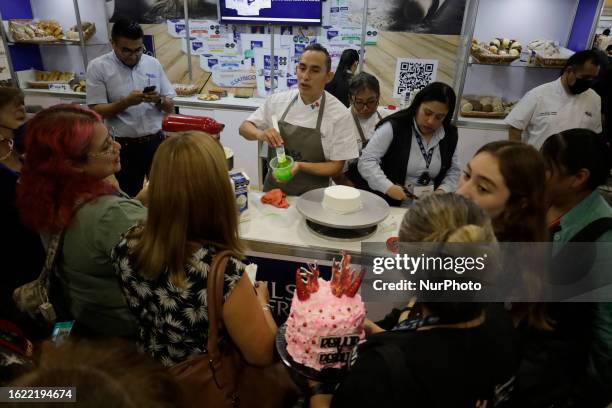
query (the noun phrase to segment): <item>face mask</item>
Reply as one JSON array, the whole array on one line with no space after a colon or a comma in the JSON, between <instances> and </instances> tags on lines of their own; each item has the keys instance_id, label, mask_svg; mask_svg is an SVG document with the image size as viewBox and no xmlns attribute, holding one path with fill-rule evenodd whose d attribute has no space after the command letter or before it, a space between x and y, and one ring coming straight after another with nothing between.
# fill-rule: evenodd
<instances>
[{"instance_id":1,"label":"face mask","mask_svg":"<svg viewBox=\"0 0 612 408\"><path fill-rule=\"evenodd\" d=\"M592 80L589 80L580 78L576 78L575 83L572 85L568 86L569 89L572 94L577 95L582 93L588 90L592 84Z\"/></svg>"}]
</instances>

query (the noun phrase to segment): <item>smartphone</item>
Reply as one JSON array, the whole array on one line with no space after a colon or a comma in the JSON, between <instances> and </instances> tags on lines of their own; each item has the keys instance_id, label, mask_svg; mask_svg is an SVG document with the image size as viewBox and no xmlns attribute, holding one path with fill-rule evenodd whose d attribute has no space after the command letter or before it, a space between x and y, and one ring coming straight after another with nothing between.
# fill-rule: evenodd
<instances>
[{"instance_id":1,"label":"smartphone","mask_svg":"<svg viewBox=\"0 0 612 408\"><path fill-rule=\"evenodd\" d=\"M57 322L54 327L52 335L52 342L57 346L59 346L65 342L69 337L75 322L73 321L65 321L63 322Z\"/></svg>"},{"instance_id":2,"label":"smartphone","mask_svg":"<svg viewBox=\"0 0 612 408\"><path fill-rule=\"evenodd\" d=\"M152 86L148 86L143 89L143 92L146 93L150 93L155 91L156 87L155 85L150 85Z\"/></svg>"}]
</instances>

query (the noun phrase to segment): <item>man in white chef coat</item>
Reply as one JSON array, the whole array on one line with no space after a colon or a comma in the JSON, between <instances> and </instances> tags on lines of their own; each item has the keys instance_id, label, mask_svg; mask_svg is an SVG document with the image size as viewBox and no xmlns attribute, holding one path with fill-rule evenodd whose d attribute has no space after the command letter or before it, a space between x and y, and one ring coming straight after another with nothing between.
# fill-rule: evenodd
<instances>
[{"instance_id":1,"label":"man in white chef coat","mask_svg":"<svg viewBox=\"0 0 612 408\"><path fill-rule=\"evenodd\" d=\"M599 74L600 62L597 54L592 50L578 52L569 58L560 78L552 82L544 84L533 89L525 95L506 118L504 122L510 126L510 140L521 140L539 149L547 138L554 134L567 130L577 128L589 129L597 133L602 133L601 99L598 94L590 88Z\"/></svg>"},{"instance_id":2,"label":"man in white chef coat","mask_svg":"<svg viewBox=\"0 0 612 408\"><path fill-rule=\"evenodd\" d=\"M279 187L288 195L298 195L311 190L329 186L330 178L338 174L343 170L345 161L359 157L356 129L351 114L339 100L325 90L325 85L332 79L331 60L327 50L319 44L313 44L306 48L296 69L298 80L298 88L274 94L267 98L264 104L243 122L240 128L240 134L248 140L259 140L268 144L268 161L275 157L275 147L284 146L286 154L292 157L295 162L291 170L293 177L287 182L279 182L269 170L264 182L264 192ZM280 133L273 128L272 116L277 117Z\"/></svg>"}]
</instances>

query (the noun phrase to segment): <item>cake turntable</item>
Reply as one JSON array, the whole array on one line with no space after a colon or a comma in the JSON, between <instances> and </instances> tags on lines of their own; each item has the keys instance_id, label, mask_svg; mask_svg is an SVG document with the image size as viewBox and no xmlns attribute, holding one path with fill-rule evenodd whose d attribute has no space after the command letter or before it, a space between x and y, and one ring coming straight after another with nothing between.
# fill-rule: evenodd
<instances>
[{"instance_id":1,"label":"cake turntable","mask_svg":"<svg viewBox=\"0 0 612 408\"><path fill-rule=\"evenodd\" d=\"M390 212L388 203L380 197L370 192L359 190L362 204L361 209L347 214L343 214L324 208L322 204L326 188L319 188L302 194L297 201L297 209L306 219L306 225L313 234L324 238L345 241L358 241L369 237L375 234L379 223L386 219Z\"/></svg>"}]
</instances>

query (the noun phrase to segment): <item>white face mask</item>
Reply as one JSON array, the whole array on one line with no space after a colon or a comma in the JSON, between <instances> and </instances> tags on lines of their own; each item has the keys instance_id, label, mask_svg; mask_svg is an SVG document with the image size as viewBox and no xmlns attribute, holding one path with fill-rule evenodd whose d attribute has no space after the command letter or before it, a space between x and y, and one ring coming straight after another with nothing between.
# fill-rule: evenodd
<instances>
[{"instance_id":1,"label":"white face mask","mask_svg":"<svg viewBox=\"0 0 612 408\"><path fill-rule=\"evenodd\" d=\"M4 156L0 157L0 161L3 161L10 157L13 151L13 149L14 141L11 139L9 139L7 144L8 144L9 151Z\"/></svg>"}]
</instances>

